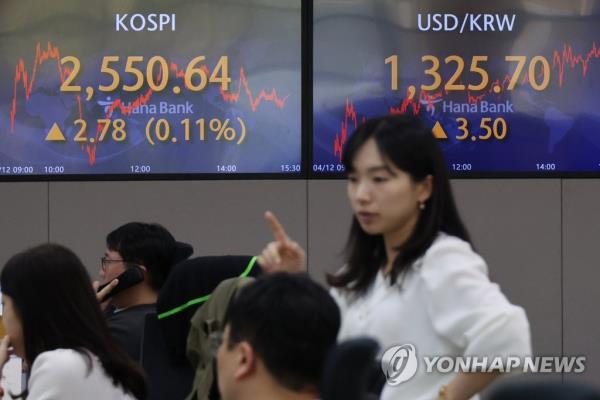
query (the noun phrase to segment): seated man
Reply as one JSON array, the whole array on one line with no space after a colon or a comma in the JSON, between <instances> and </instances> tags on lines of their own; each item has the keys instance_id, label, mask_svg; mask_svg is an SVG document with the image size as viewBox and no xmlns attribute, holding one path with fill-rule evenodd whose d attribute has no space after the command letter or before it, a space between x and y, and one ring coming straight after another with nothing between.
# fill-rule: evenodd
<instances>
[{"instance_id":1,"label":"seated man","mask_svg":"<svg viewBox=\"0 0 600 400\"><path fill-rule=\"evenodd\" d=\"M99 293L99 300L105 300L117 283L117 278L129 268L140 268L143 276L142 281L113 295L110 299L110 305L107 309L107 321L112 335L124 348L134 360L139 361L144 322L146 314L155 312L158 292L164 283L172 266L176 263L189 257L193 251L190 245L177 242L168 230L158 224L132 222L124 225L109 233L106 239L107 250L102 260L100 275L104 282L112 283Z\"/></svg>"},{"instance_id":2,"label":"seated man","mask_svg":"<svg viewBox=\"0 0 600 400\"><path fill-rule=\"evenodd\" d=\"M335 344L340 324L340 311L326 290L303 274L276 273L261 278L241 289L240 293L232 302L228 311L223 338L217 354L218 384L222 400L267 399L279 400L290 399L315 399L319 398L318 387L323 365L328 352Z\"/></svg>"}]
</instances>

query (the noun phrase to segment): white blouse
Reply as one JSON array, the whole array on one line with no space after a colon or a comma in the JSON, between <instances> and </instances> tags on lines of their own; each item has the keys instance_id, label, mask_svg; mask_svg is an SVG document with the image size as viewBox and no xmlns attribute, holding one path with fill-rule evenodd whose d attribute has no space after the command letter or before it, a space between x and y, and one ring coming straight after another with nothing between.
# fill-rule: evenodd
<instances>
[{"instance_id":1,"label":"white blouse","mask_svg":"<svg viewBox=\"0 0 600 400\"><path fill-rule=\"evenodd\" d=\"M124 393L122 388L113 384L112 380L106 373L97 357L91 355L91 370L88 370L88 364L85 356L75 350L67 349L58 349L38 354L32 366L28 385L29 391L28 400L136 400L132 395Z\"/></svg>"},{"instance_id":2,"label":"white blouse","mask_svg":"<svg viewBox=\"0 0 600 400\"><path fill-rule=\"evenodd\" d=\"M344 290L332 289L332 294L341 309L342 322L338 339L342 340L360 336L370 336L379 341L382 355L389 347L411 343L416 349L418 364L416 375L409 380L394 386L386 384L381 395L382 400L400 399L423 400L435 400L441 386L450 382L456 373L427 373L423 356L525 356L531 354L531 346L529 325L523 309L510 303L501 292L498 285L489 281L486 264L482 258L474 252L468 243L458 238L441 233L423 256L413 264L409 273L394 285L380 273L365 296L357 297Z\"/></svg>"}]
</instances>

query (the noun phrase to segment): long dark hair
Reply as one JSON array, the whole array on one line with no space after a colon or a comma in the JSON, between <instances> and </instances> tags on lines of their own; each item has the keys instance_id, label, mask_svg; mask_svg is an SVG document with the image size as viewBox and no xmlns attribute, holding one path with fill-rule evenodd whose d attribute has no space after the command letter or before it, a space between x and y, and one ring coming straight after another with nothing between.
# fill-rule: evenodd
<instances>
[{"instance_id":1,"label":"long dark hair","mask_svg":"<svg viewBox=\"0 0 600 400\"><path fill-rule=\"evenodd\" d=\"M5 265L0 276L1 291L11 297L22 325L26 361L32 365L39 354L43 352L58 349L71 349L81 352L88 360L88 364L91 369L91 360L88 351L98 357L105 371L115 385L119 385L138 399L142 400L146 398L146 386L142 370L112 341L107 325L92 287L89 275L79 258L70 250L57 244L44 244L14 255Z\"/></svg>"},{"instance_id":2,"label":"long dark hair","mask_svg":"<svg viewBox=\"0 0 600 400\"><path fill-rule=\"evenodd\" d=\"M341 160L349 174L354 170L353 161L358 151L368 140L373 139L384 159L410 175L414 182L422 182L429 176L433 177L431 197L427 200L425 209L421 211L414 230L406 242L400 246L398 255L393 262L391 277L391 282L395 283L400 275L406 272L413 262L423 255L433 242L440 231L470 242L468 233L460 218L452 193L445 162L441 151L430 129L426 128L418 118L409 116L386 116L365 121L349 138ZM369 235L363 230L354 216L345 249L346 267L340 273L326 276L328 283L335 287L344 287L363 294L374 280L379 269L387 262L383 235Z\"/></svg>"}]
</instances>

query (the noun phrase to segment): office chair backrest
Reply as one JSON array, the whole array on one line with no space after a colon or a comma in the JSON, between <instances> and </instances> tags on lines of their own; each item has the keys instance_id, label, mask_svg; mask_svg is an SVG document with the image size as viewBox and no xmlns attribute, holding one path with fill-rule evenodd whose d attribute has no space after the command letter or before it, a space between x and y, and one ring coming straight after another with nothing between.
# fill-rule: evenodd
<instances>
[{"instance_id":1,"label":"office chair backrest","mask_svg":"<svg viewBox=\"0 0 600 400\"><path fill-rule=\"evenodd\" d=\"M261 270L256 264L256 257L248 256L215 256L213 257L197 257L186 260L174 266L158 295L157 306L157 312L160 328L170 353L175 363L187 363L186 352L187 337L190 329L190 321L198 307L208 299L213 291L223 280L239 276L257 276Z\"/></svg>"},{"instance_id":2,"label":"office chair backrest","mask_svg":"<svg viewBox=\"0 0 600 400\"><path fill-rule=\"evenodd\" d=\"M177 241L175 245L175 252L174 256L173 265L175 265L189 258L193 254L194 250L193 245L183 242Z\"/></svg>"},{"instance_id":3,"label":"office chair backrest","mask_svg":"<svg viewBox=\"0 0 600 400\"><path fill-rule=\"evenodd\" d=\"M189 363L174 363L164 340L157 317L155 313L146 315L142 342L141 361L142 366L147 375L148 391L148 395L147 400L183 400L187 396L191 389L193 380L194 372Z\"/></svg>"},{"instance_id":4,"label":"office chair backrest","mask_svg":"<svg viewBox=\"0 0 600 400\"><path fill-rule=\"evenodd\" d=\"M557 381L547 382L533 381L535 382L512 382L504 384L491 393L490 400L530 400L534 399L551 400L600 400L600 391L596 388L582 383L564 382Z\"/></svg>"},{"instance_id":5,"label":"office chair backrest","mask_svg":"<svg viewBox=\"0 0 600 400\"><path fill-rule=\"evenodd\" d=\"M342 342L336 345L331 351L327 358L323 371L320 391L322 400L364 400L367 396L367 388L372 375L372 369L377 365L374 361L379 347L378 343L374 340L370 338L358 338Z\"/></svg>"}]
</instances>

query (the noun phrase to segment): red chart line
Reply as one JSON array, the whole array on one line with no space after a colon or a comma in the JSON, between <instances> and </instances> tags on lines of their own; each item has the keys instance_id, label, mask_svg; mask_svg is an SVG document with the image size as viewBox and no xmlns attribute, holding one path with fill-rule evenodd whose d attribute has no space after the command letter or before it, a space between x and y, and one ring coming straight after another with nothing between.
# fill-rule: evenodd
<instances>
[{"instance_id":1,"label":"red chart line","mask_svg":"<svg viewBox=\"0 0 600 400\"><path fill-rule=\"evenodd\" d=\"M10 112L10 131L14 134L14 125L17 114L17 100L19 95L18 88L22 85L25 101L29 101L37 76L38 68L49 60L56 60L57 69L61 84L72 71L67 68L63 68L60 63L61 55L59 47L55 46L49 41L43 50L38 41L36 48L33 64L29 72L24 61L21 57L16 64L13 85L13 94ZM253 112L256 112L262 103L272 103L279 109L283 109L290 95L280 97L275 88L268 91L262 88L255 97L252 89L243 67L240 67L239 78L236 91L225 91L220 88L220 94L223 101L234 104L241 101L242 93L246 95L249 105ZM121 99L116 99L107 106L105 114L106 118L110 118L116 109L123 115L129 115L136 109L143 105L147 104L154 93L150 88L145 93L141 94L126 106ZM89 164L94 165L96 158L97 140L93 144L85 144L82 148L88 155ZM174 72L176 78L181 79L185 78L185 70L179 68L176 63L170 62L169 69ZM75 95L80 118L82 118L82 107L80 95ZM210 72L206 66L201 66L207 76ZM98 127L96 135L97 139L102 127ZM156 81L160 80L161 73L156 76Z\"/></svg>"},{"instance_id":2,"label":"red chart line","mask_svg":"<svg viewBox=\"0 0 600 400\"><path fill-rule=\"evenodd\" d=\"M552 70L558 72L558 87L563 88L566 72L581 68L581 76L586 78L590 64L595 59L600 59L600 48L594 41L589 50L576 55L571 45L564 43L562 49L556 49L552 51ZM333 141L333 153L341 162L343 149L351 132L357 128L358 113L352 101L347 98L344 114L340 124L340 128ZM401 101L400 105L388 109L390 115L401 115L410 112L418 116L422 104L432 105L434 100L443 98L448 92L443 90L432 93L420 90L418 102L408 95ZM466 90L467 103L478 103L489 96L499 94L494 92L494 86L501 87L501 93L505 92L511 82L511 76L507 74L503 78L494 80L487 91L477 96ZM530 77L525 73L519 84L524 85L529 83ZM543 70L537 75L542 78Z\"/></svg>"}]
</instances>

